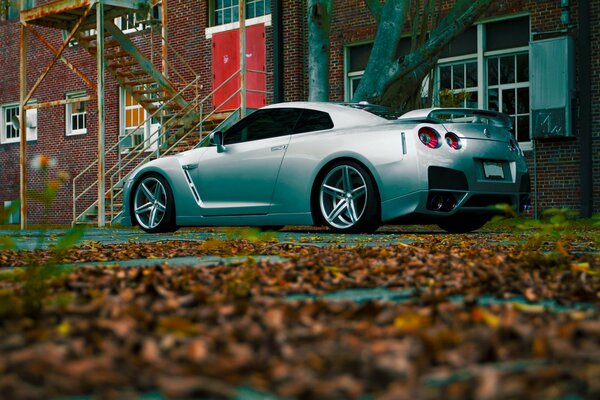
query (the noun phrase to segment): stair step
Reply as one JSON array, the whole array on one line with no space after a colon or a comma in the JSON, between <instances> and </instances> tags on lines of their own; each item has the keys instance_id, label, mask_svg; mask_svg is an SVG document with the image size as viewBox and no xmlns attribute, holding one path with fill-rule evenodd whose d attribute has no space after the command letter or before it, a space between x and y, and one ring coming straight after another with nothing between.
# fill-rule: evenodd
<instances>
[{"instance_id":1,"label":"stair step","mask_svg":"<svg viewBox=\"0 0 600 400\"><path fill-rule=\"evenodd\" d=\"M124 51L117 51L117 52L106 54L105 57L106 60L110 60L128 57L130 57L132 56L128 53Z\"/></svg>"},{"instance_id":2,"label":"stair step","mask_svg":"<svg viewBox=\"0 0 600 400\"><path fill-rule=\"evenodd\" d=\"M140 102L144 101L157 102L163 102L172 99L172 97L168 96L158 96L160 97L145 98L140 100Z\"/></svg>"},{"instance_id":3,"label":"stair step","mask_svg":"<svg viewBox=\"0 0 600 400\"><path fill-rule=\"evenodd\" d=\"M113 41L109 41L111 42L106 42L104 46L105 49L109 49L113 48L120 47L120 46L119 42ZM97 45L92 45L89 47L90 51L97 51Z\"/></svg>"},{"instance_id":4,"label":"stair step","mask_svg":"<svg viewBox=\"0 0 600 400\"><path fill-rule=\"evenodd\" d=\"M146 71L142 70L133 70L129 72L135 76L149 75L148 74ZM161 90L162 92L162 89Z\"/></svg>"},{"instance_id":5,"label":"stair step","mask_svg":"<svg viewBox=\"0 0 600 400\"><path fill-rule=\"evenodd\" d=\"M138 86L152 83L156 83L156 81L154 79L150 78L145 78L147 79L131 80L126 80L124 83L125 85L130 86Z\"/></svg>"},{"instance_id":6,"label":"stair step","mask_svg":"<svg viewBox=\"0 0 600 400\"><path fill-rule=\"evenodd\" d=\"M153 88L151 89L142 89L134 90L131 92L135 95L136 94L142 94L140 95L146 94L150 94L163 92L163 89L159 88Z\"/></svg>"},{"instance_id":7,"label":"stair step","mask_svg":"<svg viewBox=\"0 0 600 400\"><path fill-rule=\"evenodd\" d=\"M119 62L109 63L108 66L109 68L116 69L133 66L138 65L138 62L136 61L129 61L125 62Z\"/></svg>"},{"instance_id":8,"label":"stair step","mask_svg":"<svg viewBox=\"0 0 600 400\"><path fill-rule=\"evenodd\" d=\"M97 35L96 34L92 35L84 35L82 34L77 37L78 41L85 41L87 42L92 41L97 39ZM105 32L104 35L105 38L107 38L111 36L112 35L108 32Z\"/></svg>"}]
</instances>

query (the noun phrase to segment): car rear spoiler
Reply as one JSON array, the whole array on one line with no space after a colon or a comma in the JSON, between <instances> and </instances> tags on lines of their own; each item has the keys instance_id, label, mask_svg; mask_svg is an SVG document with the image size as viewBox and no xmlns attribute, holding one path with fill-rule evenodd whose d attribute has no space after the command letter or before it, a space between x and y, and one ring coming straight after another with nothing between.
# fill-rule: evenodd
<instances>
[{"instance_id":1,"label":"car rear spoiler","mask_svg":"<svg viewBox=\"0 0 600 400\"><path fill-rule=\"evenodd\" d=\"M430 109L423 109L411 111L397 118L401 120L408 119L425 119L434 121L440 123L486 123L495 126L501 127L509 130L513 128L513 118L506 114L498 112L478 109L456 108L432 108Z\"/></svg>"}]
</instances>

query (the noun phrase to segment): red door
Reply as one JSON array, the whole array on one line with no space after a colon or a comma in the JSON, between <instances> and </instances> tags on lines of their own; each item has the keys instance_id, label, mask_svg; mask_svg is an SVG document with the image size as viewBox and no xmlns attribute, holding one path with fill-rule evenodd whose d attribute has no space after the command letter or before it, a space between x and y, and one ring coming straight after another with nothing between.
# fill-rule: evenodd
<instances>
[{"instance_id":1,"label":"red door","mask_svg":"<svg viewBox=\"0 0 600 400\"><path fill-rule=\"evenodd\" d=\"M266 105L266 94L253 92L251 90L266 91L266 77L264 73L253 72L249 70L266 71L265 53L266 48L263 23L247 27L246 32L246 44L247 92L247 108L258 108ZM216 89L240 68L239 55L239 29L213 34L213 90ZM240 96L236 95L228 101L226 100L240 88L239 74L217 90L213 98L213 105L220 110L232 110L238 108L240 104Z\"/></svg>"}]
</instances>

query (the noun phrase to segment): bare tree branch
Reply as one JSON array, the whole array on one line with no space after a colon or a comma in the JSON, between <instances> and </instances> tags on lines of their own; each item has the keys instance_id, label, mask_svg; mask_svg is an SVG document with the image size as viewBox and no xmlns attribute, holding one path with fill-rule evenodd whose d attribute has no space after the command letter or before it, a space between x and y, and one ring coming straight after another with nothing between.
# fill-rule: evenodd
<instances>
[{"instance_id":1,"label":"bare tree branch","mask_svg":"<svg viewBox=\"0 0 600 400\"><path fill-rule=\"evenodd\" d=\"M332 0L307 0L308 24L308 44L309 50L308 55L309 101L327 101L329 98L329 71L330 49L330 32L332 5Z\"/></svg>"},{"instance_id":2,"label":"bare tree branch","mask_svg":"<svg viewBox=\"0 0 600 400\"><path fill-rule=\"evenodd\" d=\"M459 0L446 16L431 33L428 39L417 49L400 60L387 58L381 58L377 56L380 47L392 47L391 44L396 44L399 39L400 33L392 34L386 24L397 26L398 22L391 21L387 19L398 17L397 13L388 12L387 7L389 3L398 3L398 1L388 0L384 6L384 10L373 50L363 77L354 97L353 101L367 100L373 102L389 105L395 108L402 108L428 73L435 65L443 48L453 39L476 21L479 17L491 4L492 0L481 0L475 1ZM401 28L404 26L404 12L403 15Z\"/></svg>"},{"instance_id":3,"label":"bare tree branch","mask_svg":"<svg viewBox=\"0 0 600 400\"><path fill-rule=\"evenodd\" d=\"M365 72L357 89L352 101L368 100L370 101L382 96L384 86L383 82L386 82L393 77L390 65L397 64L395 58L396 50L399 45L405 21L410 0L387 0L384 4L375 40Z\"/></svg>"},{"instance_id":4,"label":"bare tree branch","mask_svg":"<svg viewBox=\"0 0 600 400\"><path fill-rule=\"evenodd\" d=\"M381 15L383 7L380 1L381 0L364 0L365 3L374 17L376 22L379 23L381 18Z\"/></svg>"}]
</instances>

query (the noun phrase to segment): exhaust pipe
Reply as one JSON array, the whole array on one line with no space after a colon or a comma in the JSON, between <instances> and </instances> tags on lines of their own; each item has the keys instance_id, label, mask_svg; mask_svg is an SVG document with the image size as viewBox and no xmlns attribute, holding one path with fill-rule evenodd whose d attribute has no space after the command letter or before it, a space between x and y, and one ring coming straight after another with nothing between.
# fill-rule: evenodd
<instances>
[{"instance_id":1,"label":"exhaust pipe","mask_svg":"<svg viewBox=\"0 0 600 400\"><path fill-rule=\"evenodd\" d=\"M446 211L450 211L454 209L456 207L457 203L455 196L451 195L453 194L449 194L445 196L444 203L444 208Z\"/></svg>"},{"instance_id":2,"label":"exhaust pipe","mask_svg":"<svg viewBox=\"0 0 600 400\"><path fill-rule=\"evenodd\" d=\"M429 201L429 208L432 210L437 211L441 210L444 205L444 200L442 196L438 194L433 194L435 195L432 195Z\"/></svg>"}]
</instances>

